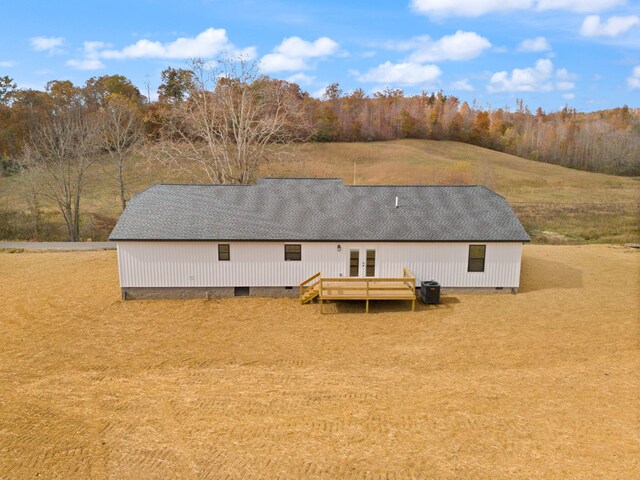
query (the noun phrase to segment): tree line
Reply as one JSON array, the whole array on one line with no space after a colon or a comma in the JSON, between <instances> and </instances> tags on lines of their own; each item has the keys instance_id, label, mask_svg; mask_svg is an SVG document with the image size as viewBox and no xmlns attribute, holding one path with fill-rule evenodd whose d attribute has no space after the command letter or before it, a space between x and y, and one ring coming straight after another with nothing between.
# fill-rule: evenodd
<instances>
[{"instance_id":1,"label":"tree line","mask_svg":"<svg viewBox=\"0 0 640 480\"><path fill-rule=\"evenodd\" d=\"M260 164L288 153L291 142L371 141L410 138L460 141L537 160L586 170L621 175L640 175L640 111L625 107L592 113L580 113L567 107L555 113L533 112L520 100L513 112L507 108L483 108L439 91L407 96L402 90L389 88L369 96L361 89L345 93L337 83L328 86L322 99L313 98L296 84L261 75L257 62L227 58L211 63L196 59L185 69L169 67L162 72L157 101L149 101L128 78L118 74L93 77L80 86L65 80L48 81L44 91L18 88L12 78L0 76L0 172L4 175L20 174L37 237L39 212L44 202L55 205L65 221L69 240L79 241L82 203L89 173L99 166L112 180L124 210L129 194L128 184L135 174L133 159L140 154L190 175L194 180L204 178L213 183L251 183Z\"/></svg>"},{"instance_id":2,"label":"tree line","mask_svg":"<svg viewBox=\"0 0 640 480\"><path fill-rule=\"evenodd\" d=\"M402 90L388 88L369 97L360 89L345 94L336 83L328 87L322 100L313 102L315 139L319 141L363 141L411 138L460 141L534 160L595 172L632 176L640 175L640 109L632 109L627 106L591 113L580 113L568 106L558 112L546 113L539 107L533 114L521 99L517 101L517 107L512 111L508 108L481 108L474 102L470 105L457 97L439 92L423 92L418 95L405 95Z\"/></svg>"}]
</instances>

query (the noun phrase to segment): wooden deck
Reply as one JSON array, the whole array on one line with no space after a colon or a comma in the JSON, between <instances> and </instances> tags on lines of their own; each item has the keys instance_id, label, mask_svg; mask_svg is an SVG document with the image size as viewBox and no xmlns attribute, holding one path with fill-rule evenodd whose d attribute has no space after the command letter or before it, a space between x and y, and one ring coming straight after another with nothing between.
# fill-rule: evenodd
<instances>
[{"instance_id":1,"label":"wooden deck","mask_svg":"<svg viewBox=\"0 0 640 480\"><path fill-rule=\"evenodd\" d=\"M311 277L300 284L300 299L302 304L307 303L319 296L320 310L324 314L323 302L327 301L354 300L364 300L366 312L369 313L369 300L406 300L412 302L412 311L414 311L416 298L415 289L415 278L409 270L404 268L402 277L392 278L378 278L374 277L360 278L323 278L320 272Z\"/></svg>"}]
</instances>

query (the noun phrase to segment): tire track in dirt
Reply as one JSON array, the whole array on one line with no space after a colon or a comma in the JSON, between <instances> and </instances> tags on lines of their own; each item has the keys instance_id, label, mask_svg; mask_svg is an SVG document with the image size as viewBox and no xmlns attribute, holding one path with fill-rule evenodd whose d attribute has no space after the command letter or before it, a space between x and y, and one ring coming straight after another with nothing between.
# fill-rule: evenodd
<instances>
[{"instance_id":1,"label":"tire track in dirt","mask_svg":"<svg viewBox=\"0 0 640 480\"><path fill-rule=\"evenodd\" d=\"M0 258L3 286L0 302L0 478L95 479L301 479L495 478L499 480L546 476L559 471L571 478L638 478L636 419L637 368L638 268L638 253L607 246L545 247L525 246L522 292L517 295L461 295L454 309L420 309L412 314L400 310L364 316L360 304L349 315L320 316L315 307L303 308L295 300L231 299L214 302L189 301L117 302L117 264L113 253L16 255ZM25 296L25 287L37 282L43 295Z\"/></svg>"},{"instance_id":2,"label":"tire track in dirt","mask_svg":"<svg viewBox=\"0 0 640 480\"><path fill-rule=\"evenodd\" d=\"M37 405L31 404L26 408L22 408L20 416L0 425L0 451L5 452L0 459L0 478L21 478L38 475L46 471L51 478L89 477L91 475L88 460L90 453L88 446L86 425L75 422L66 416L47 411Z\"/></svg>"},{"instance_id":3,"label":"tire track in dirt","mask_svg":"<svg viewBox=\"0 0 640 480\"><path fill-rule=\"evenodd\" d=\"M171 401L165 400L161 405L159 412L163 419L165 424L166 437L170 440L173 448L177 450L178 458L178 462L180 469L180 478L191 480L197 478L197 469L191 451L191 447L188 442L187 433L180 422L177 417Z\"/></svg>"}]
</instances>

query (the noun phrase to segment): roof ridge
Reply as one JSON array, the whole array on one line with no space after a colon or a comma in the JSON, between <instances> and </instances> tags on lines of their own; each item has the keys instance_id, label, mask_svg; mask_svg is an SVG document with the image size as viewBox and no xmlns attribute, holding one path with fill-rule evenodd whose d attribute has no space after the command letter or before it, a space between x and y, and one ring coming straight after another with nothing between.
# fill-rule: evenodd
<instances>
[{"instance_id":1,"label":"roof ridge","mask_svg":"<svg viewBox=\"0 0 640 480\"><path fill-rule=\"evenodd\" d=\"M311 180L318 181L337 180L344 181L344 179L340 177L275 177L269 176L267 177L259 177L257 181L268 180Z\"/></svg>"},{"instance_id":2,"label":"roof ridge","mask_svg":"<svg viewBox=\"0 0 640 480\"><path fill-rule=\"evenodd\" d=\"M500 196L500 195L484 185L478 184L469 185L461 184L444 185L424 184L372 184L368 185L360 184L354 185L344 184L345 187L368 188L386 188L390 187L399 188L414 188L418 187L441 188L483 188ZM229 187L248 187L255 186L258 184L234 184L212 183L176 183L162 182L153 184L147 189L159 186L201 187L212 187L216 186ZM314 178L294 177L286 178L266 177L259 180L313 180L315 181L344 180L340 178Z\"/></svg>"},{"instance_id":3,"label":"roof ridge","mask_svg":"<svg viewBox=\"0 0 640 480\"><path fill-rule=\"evenodd\" d=\"M220 186L226 186L233 187L231 186L247 187L256 185L254 184L236 184L208 183L210 184L204 183L166 183L157 183L153 184L150 188L157 186L178 186L197 187Z\"/></svg>"},{"instance_id":4,"label":"roof ridge","mask_svg":"<svg viewBox=\"0 0 640 480\"><path fill-rule=\"evenodd\" d=\"M409 184L405 185L391 184L385 184L383 185L377 184L373 185L345 185L351 187L397 187L397 188L402 187L409 187L413 188L418 187L431 187L429 188L437 187L441 188L460 187L478 187L485 188L489 190L486 186L478 184L472 185L457 185L459 184L451 185L442 185L420 184Z\"/></svg>"}]
</instances>

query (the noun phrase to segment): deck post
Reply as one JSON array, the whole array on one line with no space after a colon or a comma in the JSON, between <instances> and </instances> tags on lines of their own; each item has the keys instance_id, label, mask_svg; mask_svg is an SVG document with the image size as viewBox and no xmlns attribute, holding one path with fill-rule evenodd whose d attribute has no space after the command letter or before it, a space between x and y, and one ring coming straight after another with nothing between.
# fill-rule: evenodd
<instances>
[{"instance_id":1,"label":"deck post","mask_svg":"<svg viewBox=\"0 0 640 480\"><path fill-rule=\"evenodd\" d=\"M310 295L314 298L319 297L320 313L326 313L324 308L325 300L365 300L365 312L369 313L371 300L402 300L411 301L411 310L416 311L415 279L407 269L403 270L404 277L385 277L323 278L320 272L301 284L304 289L303 299ZM316 283L308 284L317 278Z\"/></svg>"},{"instance_id":2,"label":"deck post","mask_svg":"<svg viewBox=\"0 0 640 480\"><path fill-rule=\"evenodd\" d=\"M369 313L369 279L365 279L366 289L365 298L366 296L366 313Z\"/></svg>"}]
</instances>

